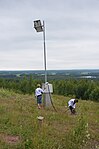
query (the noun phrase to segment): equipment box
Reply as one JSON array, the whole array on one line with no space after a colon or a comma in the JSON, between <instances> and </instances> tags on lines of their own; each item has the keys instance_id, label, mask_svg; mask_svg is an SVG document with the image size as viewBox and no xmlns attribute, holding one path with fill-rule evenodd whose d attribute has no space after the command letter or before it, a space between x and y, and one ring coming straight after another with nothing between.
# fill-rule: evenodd
<instances>
[{"instance_id":1,"label":"equipment box","mask_svg":"<svg viewBox=\"0 0 99 149\"><path fill-rule=\"evenodd\" d=\"M43 91L44 89L44 93L53 93L53 88L52 84L47 83L43 83L42 86Z\"/></svg>"}]
</instances>

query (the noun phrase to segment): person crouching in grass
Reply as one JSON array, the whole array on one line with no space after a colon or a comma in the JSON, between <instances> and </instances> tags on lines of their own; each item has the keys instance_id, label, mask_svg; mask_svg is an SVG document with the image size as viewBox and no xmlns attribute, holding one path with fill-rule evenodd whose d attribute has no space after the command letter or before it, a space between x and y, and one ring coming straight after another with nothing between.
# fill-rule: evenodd
<instances>
[{"instance_id":1,"label":"person crouching in grass","mask_svg":"<svg viewBox=\"0 0 99 149\"><path fill-rule=\"evenodd\" d=\"M76 114L75 107L76 107L76 103L79 101L76 99L70 99L68 102L68 106L71 112L71 114Z\"/></svg>"}]
</instances>

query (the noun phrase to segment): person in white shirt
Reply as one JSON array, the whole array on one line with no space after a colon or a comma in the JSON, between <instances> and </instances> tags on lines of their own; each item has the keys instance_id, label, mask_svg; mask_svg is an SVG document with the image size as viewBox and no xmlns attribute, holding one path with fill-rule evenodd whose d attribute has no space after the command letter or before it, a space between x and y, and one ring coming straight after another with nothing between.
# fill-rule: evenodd
<instances>
[{"instance_id":1,"label":"person in white shirt","mask_svg":"<svg viewBox=\"0 0 99 149\"><path fill-rule=\"evenodd\" d=\"M36 90L35 91L35 95L37 99L37 104L39 109L41 109L42 105L42 94L44 93L43 89L42 89L40 84L38 84Z\"/></svg>"},{"instance_id":2,"label":"person in white shirt","mask_svg":"<svg viewBox=\"0 0 99 149\"><path fill-rule=\"evenodd\" d=\"M68 102L68 106L71 112L71 114L75 114L77 112L75 111L76 103L79 101L76 99L70 99Z\"/></svg>"}]
</instances>

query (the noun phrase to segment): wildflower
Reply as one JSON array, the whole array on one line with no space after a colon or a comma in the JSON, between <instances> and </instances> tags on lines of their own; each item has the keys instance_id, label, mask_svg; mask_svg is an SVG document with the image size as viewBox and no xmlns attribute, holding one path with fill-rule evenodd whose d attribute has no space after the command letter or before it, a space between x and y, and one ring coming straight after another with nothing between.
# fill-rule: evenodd
<instances>
[{"instance_id":1,"label":"wildflower","mask_svg":"<svg viewBox=\"0 0 99 149\"><path fill-rule=\"evenodd\" d=\"M89 133L86 135L87 139L90 139L90 134Z\"/></svg>"}]
</instances>

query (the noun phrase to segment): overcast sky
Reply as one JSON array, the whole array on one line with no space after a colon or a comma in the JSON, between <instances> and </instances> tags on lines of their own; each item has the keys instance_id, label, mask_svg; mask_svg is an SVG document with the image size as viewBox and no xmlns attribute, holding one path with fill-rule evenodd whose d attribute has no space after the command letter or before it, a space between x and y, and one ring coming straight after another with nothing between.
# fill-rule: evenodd
<instances>
[{"instance_id":1,"label":"overcast sky","mask_svg":"<svg viewBox=\"0 0 99 149\"><path fill-rule=\"evenodd\" d=\"M43 36L43 32L37 33L33 27L33 21L39 19L45 22L46 42L47 70L66 69L95 69L99 68L99 0L0 0L0 70L44 70L44 57Z\"/></svg>"}]
</instances>

